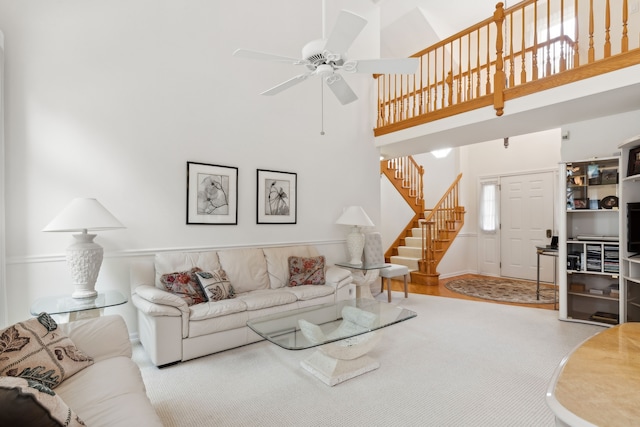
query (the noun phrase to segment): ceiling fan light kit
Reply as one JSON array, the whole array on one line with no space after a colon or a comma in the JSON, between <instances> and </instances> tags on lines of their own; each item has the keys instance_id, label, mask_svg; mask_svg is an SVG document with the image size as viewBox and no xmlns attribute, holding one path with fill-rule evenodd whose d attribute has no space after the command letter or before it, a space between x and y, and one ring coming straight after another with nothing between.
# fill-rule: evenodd
<instances>
[{"instance_id":1,"label":"ceiling fan light kit","mask_svg":"<svg viewBox=\"0 0 640 427\"><path fill-rule=\"evenodd\" d=\"M343 106L358 100L357 96L339 73L343 71L353 73L380 74L412 74L416 72L418 65L418 58L357 60L347 60L346 52L367 24L367 20L351 12L342 10L339 14L333 29L328 37L311 41L304 45L302 52L302 60L273 54L242 49L236 50L233 55L242 58L283 62L287 62L293 65L304 65L307 71L281 83L261 93L263 95L275 95L315 75L319 75Z\"/></svg>"}]
</instances>

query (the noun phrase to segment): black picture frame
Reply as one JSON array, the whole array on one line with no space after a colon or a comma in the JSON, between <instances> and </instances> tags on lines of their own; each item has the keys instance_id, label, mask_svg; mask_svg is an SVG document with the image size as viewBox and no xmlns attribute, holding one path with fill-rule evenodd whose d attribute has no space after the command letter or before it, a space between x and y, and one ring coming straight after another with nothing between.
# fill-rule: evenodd
<instances>
[{"instance_id":1,"label":"black picture frame","mask_svg":"<svg viewBox=\"0 0 640 427\"><path fill-rule=\"evenodd\" d=\"M627 175L628 177L640 174L640 146L629 150L628 169Z\"/></svg>"},{"instance_id":2,"label":"black picture frame","mask_svg":"<svg viewBox=\"0 0 640 427\"><path fill-rule=\"evenodd\" d=\"M257 224L297 224L297 174L292 172L286 172L258 169L257 172Z\"/></svg>"},{"instance_id":3,"label":"black picture frame","mask_svg":"<svg viewBox=\"0 0 640 427\"><path fill-rule=\"evenodd\" d=\"M186 223L200 225L237 225L238 195L238 168L234 167L194 162L187 162L187 202Z\"/></svg>"}]
</instances>

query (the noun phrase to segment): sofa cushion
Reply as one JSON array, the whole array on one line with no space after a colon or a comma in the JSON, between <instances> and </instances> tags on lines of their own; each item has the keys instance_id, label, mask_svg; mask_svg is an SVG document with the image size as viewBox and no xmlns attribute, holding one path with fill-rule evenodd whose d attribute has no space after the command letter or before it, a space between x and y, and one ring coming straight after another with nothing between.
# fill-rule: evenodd
<instances>
[{"instance_id":1,"label":"sofa cushion","mask_svg":"<svg viewBox=\"0 0 640 427\"><path fill-rule=\"evenodd\" d=\"M200 285L206 294L208 301L221 301L219 300L234 298L235 294L234 290L224 270L222 268L212 271L202 271L196 272L196 277Z\"/></svg>"},{"instance_id":2,"label":"sofa cushion","mask_svg":"<svg viewBox=\"0 0 640 427\"><path fill-rule=\"evenodd\" d=\"M0 377L0 426L56 426L68 426L79 427L85 425L55 392L38 382L14 377Z\"/></svg>"},{"instance_id":3,"label":"sofa cushion","mask_svg":"<svg viewBox=\"0 0 640 427\"><path fill-rule=\"evenodd\" d=\"M264 248L263 250L268 270L271 289L281 288L289 285L289 268L288 259L292 256L313 257L318 255L316 248L312 246L304 245L277 247Z\"/></svg>"},{"instance_id":4,"label":"sofa cushion","mask_svg":"<svg viewBox=\"0 0 640 427\"><path fill-rule=\"evenodd\" d=\"M202 303L207 301L205 294L195 274L201 270L197 266L189 270L173 272L161 275L160 281L164 286L165 290L181 298L190 306L196 304Z\"/></svg>"},{"instance_id":5,"label":"sofa cushion","mask_svg":"<svg viewBox=\"0 0 640 427\"><path fill-rule=\"evenodd\" d=\"M146 392L145 386L139 366L129 357L118 356L103 360L80 372L62 384L56 390L57 394L69 405L88 426L131 426L158 427L163 425L150 402Z\"/></svg>"},{"instance_id":6,"label":"sofa cushion","mask_svg":"<svg viewBox=\"0 0 640 427\"><path fill-rule=\"evenodd\" d=\"M189 320L201 320L219 317L239 312L245 311L247 307L244 301L240 299L227 299L223 300L217 301L191 306L190 311Z\"/></svg>"},{"instance_id":7,"label":"sofa cushion","mask_svg":"<svg viewBox=\"0 0 640 427\"><path fill-rule=\"evenodd\" d=\"M298 301L306 301L325 296L333 294L335 290L332 286L304 285L298 285L300 286L290 287L286 288L286 291L296 295Z\"/></svg>"},{"instance_id":8,"label":"sofa cushion","mask_svg":"<svg viewBox=\"0 0 640 427\"><path fill-rule=\"evenodd\" d=\"M205 271L212 271L220 268L217 252L213 251L206 251L204 252L169 252L156 254L154 259L155 279L155 286L164 289L163 285L160 281L160 277L164 274L179 271L185 271L197 267Z\"/></svg>"},{"instance_id":9,"label":"sofa cushion","mask_svg":"<svg viewBox=\"0 0 640 427\"><path fill-rule=\"evenodd\" d=\"M93 363L93 359L77 348L70 338L61 332L53 319L47 313L41 313L38 317L10 326L4 330L0 331L0 376L13 376L37 381L48 387L53 389L65 380Z\"/></svg>"},{"instance_id":10,"label":"sofa cushion","mask_svg":"<svg viewBox=\"0 0 640 427\"><path fill-rule=\"evenodd\" d=\"M269 281L266 262L262 249L251 248L218 251L218 255L221 266L227 274L230 281L233 285L236 294L244 293L250 291L269 288Z\"/></svg>"},{"instance_id":11,"label":"sofa cushion","mask_svg":"<svg viewBox=\"0 0 640 427\"><path fill-rule=\"evenodd\" d=\"M325 285L325 256L311 257L301 257L293 256L288 259L289 267L289 286L310 285Z\"/></svg>"},{"instance_id":12,"label":"sofa cushion","mask_svg":"<svg viewBox=\"0 0 640 427\"><path fill-rule=\"evenodd\" d=\"M268 308L293 303L297 301L297 297L293 293L282 290L283 291L275 290L260 290L238 295L238 299L246 303L247 311L251 311Z\"/></svg>"}]
</instances>

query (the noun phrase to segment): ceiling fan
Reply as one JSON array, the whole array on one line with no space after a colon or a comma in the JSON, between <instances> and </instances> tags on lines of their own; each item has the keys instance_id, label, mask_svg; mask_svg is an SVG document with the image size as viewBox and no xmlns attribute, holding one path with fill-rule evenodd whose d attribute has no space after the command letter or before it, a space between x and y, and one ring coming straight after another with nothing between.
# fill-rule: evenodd
<instances>
[{"instance_id":1,"label":"ceiling fan","mask_svg":"<svg viewBox=\"0 0 640 427\"><path fill-rule=\"evenodd\" d=\"M341 10L333 29L328 37L311 41L302 48L302 58L300 59L244 49L238 49L232 54L236 57L289 63L304 66L307 70L261 93L263 95L275 95L313 76L320 76L342 105L346 105L359 99L339 72L377 74L412 74L416 72L419 58L349 60L346 53L349 48L366 25L367 20L351 12Z\"/></svg>"}]
</instances>

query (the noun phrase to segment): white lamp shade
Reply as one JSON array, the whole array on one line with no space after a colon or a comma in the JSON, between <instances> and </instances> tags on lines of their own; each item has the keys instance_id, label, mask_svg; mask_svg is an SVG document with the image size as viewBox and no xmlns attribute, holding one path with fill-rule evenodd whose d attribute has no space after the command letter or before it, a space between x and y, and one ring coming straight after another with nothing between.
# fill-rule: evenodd
<instances>
[{"instance_id":1,"label":"white lamp shade","mask_svg":"<svg viewBox=\"0 0 640 427\"><path fill-rule=\"evenodd\" d=\"M117 219L99 202L93 198L75 198L41 231L50 232L68 232L88 230L107 230L112 229L125 228L123 224Z\"/></svg>"},{"instance_id":2,"label":"white lamp shade","mask_svg":"<svg viewBox=\"0 0 640 427\"><path fill-rule=\"evenodd\" d=\"M367 226L371 227L375 225L374 224L361 206L349 206L343 213L336 222L336 224L348 225L357 226Z\"/></svg>"}]
</instances>

